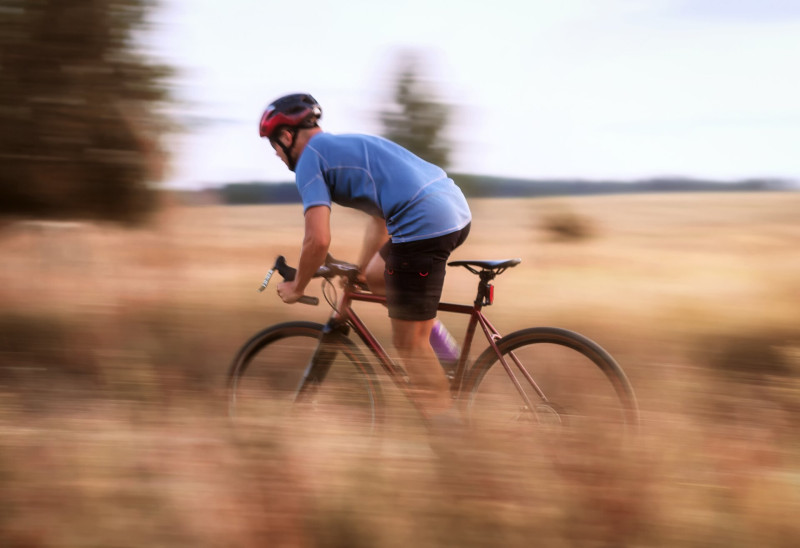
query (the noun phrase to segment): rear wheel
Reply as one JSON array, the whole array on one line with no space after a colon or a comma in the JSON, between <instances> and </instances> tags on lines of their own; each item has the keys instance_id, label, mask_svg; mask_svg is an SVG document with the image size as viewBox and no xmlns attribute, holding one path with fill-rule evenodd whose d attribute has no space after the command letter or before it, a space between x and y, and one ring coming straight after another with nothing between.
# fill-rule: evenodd
<instances>
[{"instance_id":1,"label":"rear wheel","mask_svg":"<svg viewBox=\"0 0 800 548\"><path fill-rule=\"evenodd\" d=\"M382 402L381 391L372 367L363 359L362 354L353 342L344 335L326 335L325 352L332 359L330 368L322 381L306 380L306 372L323 334L323 325L309 322L290 322L273 326L258 333L243 346L232 363L228 376L229 396L229 414L240 422L269 423L276 420L299 419L311 428L331 434L368 438L379 430L382 417Z\"/></svg>"},{"instance_id":2,"label":"rear wheel","mask_svg":"<svg viewBox=\"0 0 800 548\"><path fill-rule=\"evenodd\" d=\"M638 428L639 419L637 402L631 385L622 369L610 355L596 343L577 333L557 328L540 327L518 331L500 339L497 343L502 362L491 347L478 357L468 376L465 391L470 421L475 429L509 435L510 439L519 439L520 434L532 434L539 446L560 440L620 441ZM511 372L519 385L513 382Z\"/></svg>"}]
</instances>

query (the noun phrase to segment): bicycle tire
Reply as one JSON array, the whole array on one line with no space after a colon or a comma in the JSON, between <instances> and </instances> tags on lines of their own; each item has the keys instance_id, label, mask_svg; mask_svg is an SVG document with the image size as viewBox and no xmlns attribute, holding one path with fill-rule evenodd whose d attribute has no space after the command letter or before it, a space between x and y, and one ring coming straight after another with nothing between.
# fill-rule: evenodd
<instances>
[{"instance_id":1,"label":"bicycle tire","mask_svg":"<svg viewBox=\"0 0 800 548\"><path fill-rule=\"evenodd\" d=\"M246 416L251 419L274 419L275 414L296 412L300 406L306 411L312 410L311 418L331 431L334 422L339 426L346 424L349 429L360 434L373 435L379 431L383 417L383 397L374 370L352 340L343 335L332 335L326 343L326 348L336 350L336 357L324 381L317 386L312 397L301 403L297 403L297 395L308 364L323 333L324 326L318 323L298 321L278 324L262 330L243 345L232 362L228 374L228 410L231 417L242 419L243 406L247 408Z\"/></svg>"},{"instance_id":2,"label":"bicycle tire","mask_svg":"<svg viewBox=\"0 0 800 548\"><path fill-rule=\"evenodd\" d=\"M593 341L575 332L553 327L537 327L517 331L499 339L496 344L501 354L518 379L520 386L515 387L493 348L487 348L475 361L467 376L463 392L470 421L474 426L482 422L484 428L501 429L510 425L515 429L525 422L531 431L552 433L556 428L562 432L567 425L572 432L581 429L583 434L599 435L604 434L627 437L638 430L639 420L638 404L632 386L623 370L610 354ZM512 354L524 365L535 385L528 381L513 361ZM523 399L520 389L527 395L532 410Z\"/></svg>"}]
</instances>

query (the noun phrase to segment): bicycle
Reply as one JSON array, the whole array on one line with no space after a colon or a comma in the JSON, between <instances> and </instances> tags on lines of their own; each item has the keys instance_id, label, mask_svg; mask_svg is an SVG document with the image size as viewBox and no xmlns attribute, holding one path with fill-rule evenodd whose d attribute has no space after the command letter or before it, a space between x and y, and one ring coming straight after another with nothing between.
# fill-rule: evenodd
<instances>
[{"instance_id":1,"label":"bicycle","mask_svg":"<svg viewBox=\"0 0 800 548\"><path fill-rule=\"evenodd\" d=\"M476 297L472 305L441 302L438 311L469 316L459 358L451 367L445 367L452 396L464 411L470 425L475 426L488 419L487 428L515 426L553 430L587 423L589 429L611 425L615 434L627 434L638 429L639 415L635 393L625 373L610 354L592 340L572 331L554 327L531 327L502 336L484 315L483 308L494 303L493 279L521 262L520 258L499 261L463 260L448 262L449 267L463 267L479 277ZM352 307L353 302L385 304L385 297L371 293L359 279L358 266L329 257L314 277L323 279L323 296L333 310L326 324L303 321L282 322L260 331L241 347L228 371L229 413L236 417L247 404L257 412L274 412L276 403L292 402L291 409L308 409L320 420L335 418L335 422L376 434L385 418L382 388L372 364L377 364L413 404L412 386L402 366L395 362ZM265 290L275 270L286 280L293 280L296 272L280 255L258 290ZM489 344L470 365L469 358L478 326ZM336 300L334 278L342 279L343 296ZM301 303L319 305L317 297L303 296ZM352 332L362 344L353 341Z\"/></svg>"}]
</instances>

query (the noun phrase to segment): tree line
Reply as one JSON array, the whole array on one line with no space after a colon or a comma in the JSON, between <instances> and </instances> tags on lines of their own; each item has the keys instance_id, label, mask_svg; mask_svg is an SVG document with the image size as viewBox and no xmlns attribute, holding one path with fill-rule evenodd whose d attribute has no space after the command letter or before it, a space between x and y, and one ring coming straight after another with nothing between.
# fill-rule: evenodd
<instances>
[{"instance_id":1,"label":"tree line","mask_svg":"<svg viewBox=\"0 0 800 548\"><path fill-rule=\"evenodd\" d=\"M105 220L125 224L143 223L158 206L160 195L158 184L169 160L164 141L178 126L167 114L167 107L175 103L169 85L177 70L147 56L140 39L149 31L147 20L159 0L3 0L0 17L0 218ZM383 135L447 170L454 147L447 134L455 108L441 99L425 74L425 56L418 52L403 52L395 62L391 95L378 113ZM759 190L777 188L782 182L757 180L724 185L710 181L660 180L638 182L526 181L458 174L453 177L468 196L520 196L644 191ZM299 199L293 185L250 183L227 184L214 192L224 204L287 203Z\"/></svg>"},{"instance_id":2,"label":"tree line","mask_svg":"<svg viewBox=\"0 0 800 548\"><path fill-rule=\"evenodd\" d=\"M155 4L149 0L4 0L0 15L0 211L0 217L22 218L109 220L125 224L142 222L157 205L157 196L151 183L158 179L167 158L161 140L171 126L162 110L170 99L167 81L173 70L147 57L134 37L147 29L146 16Z\"/></svg>"},{"instance_id":3,"label":"tree line","mask_svg":"<svg viewBox=\"0 0 800 548\"><path fill-rule=\"evenodd\" d=\"M482 198L486 197L509 198L596 195L640 193L734 192L785 191L798 189L791 182L778 179L746 179L738 181L722 181L676 178L663 178L632 181L539 180L529 180L454 173L450 175L468 198ZM237 182L199 191L184 191L179 194L182 201L187 204L208 203L211 195L211 202L229 205L285 204L301 202L295 183ZM200 200L202 194L206 199Z\"/></svg>"}]
</instances>

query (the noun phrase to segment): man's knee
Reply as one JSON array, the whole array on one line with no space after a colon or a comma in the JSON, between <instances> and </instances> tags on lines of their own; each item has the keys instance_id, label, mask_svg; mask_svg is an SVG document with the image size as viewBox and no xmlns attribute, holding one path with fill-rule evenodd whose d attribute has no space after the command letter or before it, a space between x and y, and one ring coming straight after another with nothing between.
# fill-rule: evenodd
<instances>
[{"instance_id":1,"label":"man's knee","mask_svg":"<svg viewBox=\"0 0 800 548\"><path fill-rule=\"evenodd\" d=\"M385 263L380 254L376 254L370 261L364 272L365 277L368 285L373 292L377 294L381 294L385 293L385 282L384 277Z\"/></svg>"}]
</instances>

